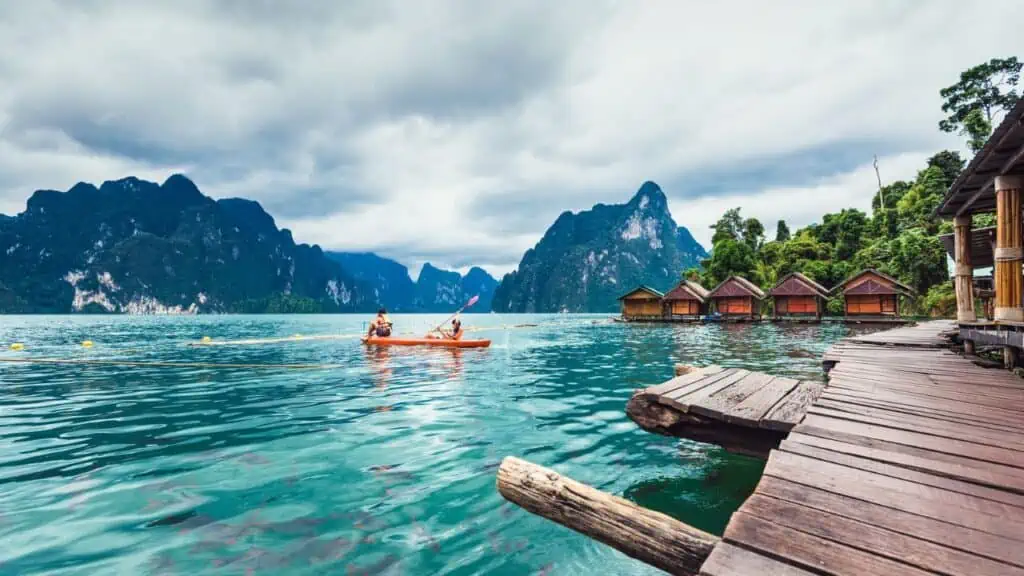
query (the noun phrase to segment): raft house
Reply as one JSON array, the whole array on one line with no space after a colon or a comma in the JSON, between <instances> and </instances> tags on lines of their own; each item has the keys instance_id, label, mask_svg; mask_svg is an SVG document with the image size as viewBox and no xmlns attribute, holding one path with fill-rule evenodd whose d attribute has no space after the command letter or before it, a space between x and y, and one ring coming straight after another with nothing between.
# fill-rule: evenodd
<instances>
[{"instance_id":1,"label":"raft house","mask_svg":"<svg viewBox=\"0 0 1024 576\"><path fill-rule=\"evenodd\" d=\"M666 320L679 322L698 321L708 313L708 290L695 281L683 280L674 288L665 294L663 298L664 313Z\"/></svg>"},{"instance_id":2,"label":"raft house","mask_svg":"<svg viewBox=\"0 0 1024 576\"><path fill-rule=\"evenodd\" d=\"M761 305L766 296L760 288L752 282L740 276L733 276L729 277L713 289L708 295L717 314L725 321L741 322L748 321L757 321L761 319Z\"/></svg>"},{"instance_id":3,"label":"raft house","mask_svg":"<svg viewBox=\"0 0 1024 576\"><path fill-rule=\"evenodd\" d=\"M663 295L660 291L645 285L641 285L618 298L621 304L621 315L624 320L633 321L658 321L663 320Z\"/></svg>"},{"instance_id":4,"label":"raft house","mask_svg":"<svg viewBox=\"0 0 1024 576\"><path fill-rule=\"evenodd\" d=\"M958 331L966 350L973 353L977 345L1002 347L1005 366L1012 368L1020 365L1021 350L1024 346L1024 279L1022 272L1024 249L1022 241L1022 191L1024 187L1024 99L1009 111L981 149L957 178L936 210L935 215L953 221L954 266ZM975 269L993 267L991 316L980 318L975 306ZM973 230L973 215L994 213L995 227Z\"/></svg>"},{"instance_id":5,"label":"raft house","mask_svg":"<svg viewBox=\"0 0 1024 576\"><path fill-rule=\"evenodd\" d=\"M844 302L844 320L848 322L897 323L906 323L910 321L900 317L899 304L901 297L911 298L916 294L914 289L875 269L865 269L849 277L831 290L832 294L842 294Z\"/></svg>"},{"instance_id":6,"label":"raft house","mask_svg":"<svg viewBox=\"0 0 1024 576\"><path fill-rule=\"evenodd\" d=\"M820 321L824 313L829 293L827 289L799 272L793 272L783 277L769 292L773 300L773 310L772 319L778 321L782 320L791 321Z\"/></svg>"}]
</instances>

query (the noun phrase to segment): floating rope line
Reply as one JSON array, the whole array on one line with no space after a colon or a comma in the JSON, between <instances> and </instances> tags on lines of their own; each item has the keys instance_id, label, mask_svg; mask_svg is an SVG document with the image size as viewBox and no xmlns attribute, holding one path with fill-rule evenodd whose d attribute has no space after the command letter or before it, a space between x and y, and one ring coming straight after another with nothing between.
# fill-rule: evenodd
<instances>
[{"instance_id":1,"label":"floating rope line","mask_svg":"<svg viewBox=\"0 0 1024 576\"><path fill-rule=\"evenodd\" d=\"M314 370L319 369L324 370L349 368L349 365L308 363L304 364L273 364L185 362L125 360L80 359L62 358L0 358L0 363L17 364L89 365L108 366L137 367L188 368L254 369L271 369Z\"/></svg>"}]
</instances>

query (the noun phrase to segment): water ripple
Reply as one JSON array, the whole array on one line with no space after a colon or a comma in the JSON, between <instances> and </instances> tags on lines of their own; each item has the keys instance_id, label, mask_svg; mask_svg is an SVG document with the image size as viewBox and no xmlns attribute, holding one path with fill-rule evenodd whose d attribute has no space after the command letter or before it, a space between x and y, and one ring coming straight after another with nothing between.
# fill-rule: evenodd
<instances>
[{"instance_id":1,"label":"water ripple","mask_svg":"<svg viewBox=\"0 0 1024 576\"><path fill-rule=\"evenodd\" d=\"M0 355L251 364L325 363L340 367L313 371L94 365L0 365L0 573L21 574L449 574L651 574L655 571L564 528L528 514L501 499L494 486L496 469L504 455L520 456L716 533L757 482L762 463L708 446L645 434L628 420L622 409L633 390L668 378L675 363L733 365L800 378L820 378L819 354L848 330L840 325L782 327L777 325L646 326L593 323L601 317L466 317L467 326L537 323L537 328L489 332L495 344L487 350L366 349L354 341L307 340L269 345L190 347L183 345L207 335L219 340L362 331L363 318L336 316L151 318L107 317L5 317L0 327L0 343L25 342L25 352L0 351ZM427 327L442 317L395 317L403 328ZM77 344L86 338L96 343L88 350Z\"/></svg>"}]
</instances>

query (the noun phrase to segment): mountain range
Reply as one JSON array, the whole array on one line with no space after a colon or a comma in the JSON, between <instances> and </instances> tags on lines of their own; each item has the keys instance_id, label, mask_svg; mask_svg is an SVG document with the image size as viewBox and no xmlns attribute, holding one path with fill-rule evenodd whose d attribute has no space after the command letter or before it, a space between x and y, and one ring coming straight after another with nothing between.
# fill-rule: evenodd
<instances>
[{"instance_id":1,"label":"mountain range","mask_svg":"<svg viewBox=\"0 0 1024 576\"><path fill-rule=\"evenodd\" d=\"M215 200L202 194L193 182L183 175L172 175L162 185L130 177L96 186L80 182L67 191L40 190L30 195L26 210L16 216L0 216L0 313L14 313L371 312L382 302L394 302L404 311L448 311L456 309L468 289L488 290L475 310L487 309L496 281L480 269L472 269L465 277L426 265L409 299L403 293L412 282L404 265L373 255L325 254L318 245L296 244L289 229L280 229L257 202L236 198ZM371 273L371 266L356 264L362 256L380 266L381 274ZM394 286L378 279L400 270Z\"/></svg>"},{"instance_id":2,"label":"mountain range","mask_svg":"<svg viewBox=\"0 0 1024 576\"><path fill-rule=\"evenodd\" d=\"M649 181L644 183L628 203L610 205L598 204L588 211L562 213L535 246L526 252L516 270L504 276L495 293L492 307L495 312L609 312L616 309L618 296L641 283L664 290L677 283L685 269L697 266L708 254L685 227L678 226L669 211L666 196L657 184Z\"/></svg>"},{"instance_id":3,"label":"mountain range","mask_svg":"<svg viewBox=\"0 0 1024 576\"><path fill-rule=\"evenodd\" d=\"M190 179L177 173L161 184L130 177L101 184L78 183L67 191L38 190L29 197L26 210L15 216L0 215L0 313L215 313L370 312L383 305L393 312L453 312L475 294L481 298L468 312L598 312L615 310L617 296L640 282L667 290L687 267L696 266L708 254L686 229L673 221L664 193L654 182L646 182L626 205L596 204L590 211L562 213L533 249L527 250L517 269L499 282L478 266L463 275L424 263L415 281L405 265L373 253L325 252L319 246L298 243L255 201L237 198L215 200L203 194Z\"/></svg>"}]
</instances>

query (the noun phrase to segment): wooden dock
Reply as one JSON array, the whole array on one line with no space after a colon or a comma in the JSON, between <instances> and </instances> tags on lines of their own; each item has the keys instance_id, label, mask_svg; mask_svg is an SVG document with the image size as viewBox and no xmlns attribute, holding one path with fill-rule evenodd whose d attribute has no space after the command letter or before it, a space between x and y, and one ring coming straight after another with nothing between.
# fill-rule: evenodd
<instances>
[{"instance_id":1,"label":"wooden dock","mask_svg":"<svg viewBox=\"0 0 1024 576\"><path fill-rule=\"evenodd\" d=\"M644 429L659 434L686 438L719 445L733 452L766 458L803 416L811 402L819 396L823 388L821 383L777 377L762 373L713 365L699 369L668 381L636 392L627 405L626 411L630 418Z\"/></svg>"},{"instance_id":2,"label":"wooden dock","mask_svg":"<svg viewBox=\"0 0 1024 576\"><path fill-rule=\"evenodd\" d=\"M981 367L953 352L946 336L954 325L939 321L846 339L827 351L824 362L830 369L828 385L815 392L811 385L742 370L709 367L637 393L630 402L633 418L649 430L730 444L734 450L759 454L767 442L753 439L744 449L738 430L780 439L769 451L763 476L754 492L731 519L720 540L665 517L651 517L647 524L602 521L600 517L581 525L578 513L554 515L538 502L528 509L596 538L672 574L735 575L1024 575L1024 381L1007 371ZM573 490L559 489L555 505L571 510L586 507ZM556 473L537 466L529 483L561 480ZM499 473L499 490L516 503L511 473L504 484ZM634 503L617 502L619 513L627 517ZM693 559L709 549L710 553L698 569ZM683 560L673 559L680 546L688 547ZM731 435L710 432L717 427L729 427Z\"/></svg>"},{"instance_id":3,"label":"wooden dock","mask_svg":"<svg viewBox=\"0 0 1024 576\"><path fill-rule=\"evenodd\" d=\"M948 329L947 323L929 323L873 335L867 345L862 337L839 343L826 356L833 366L827 388L769 458L757 490L733 516L723 536L699 572L708 576L743 574L873 574L1024 575L1024 381L1005 371L981 368L951 352L937 335Z\"/></svg>"}]
</instances>

